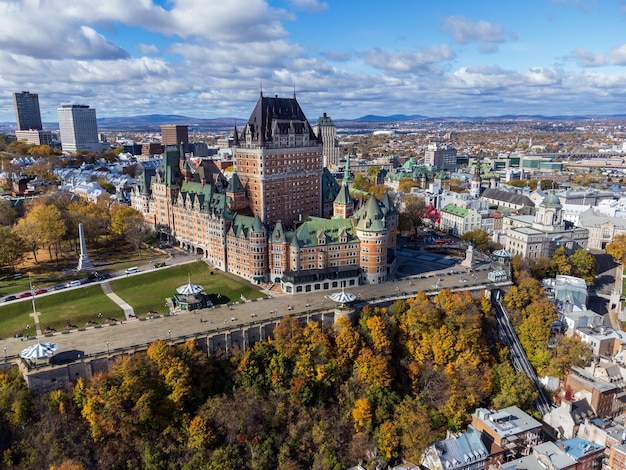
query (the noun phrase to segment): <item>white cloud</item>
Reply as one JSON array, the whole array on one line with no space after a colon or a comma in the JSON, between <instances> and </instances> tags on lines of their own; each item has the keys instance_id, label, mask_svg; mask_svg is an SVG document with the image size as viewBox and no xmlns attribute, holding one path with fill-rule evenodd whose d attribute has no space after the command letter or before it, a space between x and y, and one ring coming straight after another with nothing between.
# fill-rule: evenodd
<instances>
[{"instance_id":1,"label":"white cloud","mask_svg":"<svg viewBox=\"0 0 626 470\"><path fill-rule=\"evenodd\" d=\"M578 65L582 67L597 67L601 66L606 65L606 57L602 54L596 54L583 48L579 47L573 50L571 55Z\"/></svg>"},{"instance_id":2,"label":"white cloud","mask_svg":"<svg viewBox=\"0 0 626 470\"><path fill-rule=\"evenodd\" d=\"M456 43L463 44L474 42L499 43L505 42L505 35L503 27L501 25L482 20L477 22L472 22L462 17L456 16L451 16L444 19L442 23L442 30L451 36Z\"/></svg>"},{"instance_id":3,"label":"white cloud","mask_svg":"<svg viewBox=\"0 0 626 470\"><path fill-rule=\"evenodd\" d=\"M160 55L160 50L156 45L152 44L139 44L135 47L144 55Z\"/></svg>"},{"instance_id":4,"label":"white cloud","mask_svg":"<svg viewBox=\"0 0 626 470\"><path fill-rule=\"evenodd\" d=\"M422 72L441 73L436 64L455 58L455 54L449 46L445 45L427 47L417 51L404 51L395 53L391 53L378 48L367 51L364 55L365 61L370 65L378 69L403 73L409 72L418 73Z\"/></svg>"},{"instance_id":5,"label":"white cloud","mask_svg":"<svg viewBox=\"0 0 626 470\"><path fill-rule=\"evenodd\" d=\"M506 33L502 25L482 20L475 22L470 21L460 16L449 16L444 19L441 24L441 30L450 36L458 44L479 43L479 52L486 54L493 54L497 49L496 44L504 43L508 40L517 40L516 33Z\"/></svg>"},{"instance_id":6,"label":"white cloud","mask_svg":"<svg viewBox=\"0 0 626 470\"><path fill-rule=\"evenodd\" d=\"M611 60L612 65L626 65L626 44L613 49L609 53Z\"/></svg>"}]
</instances>

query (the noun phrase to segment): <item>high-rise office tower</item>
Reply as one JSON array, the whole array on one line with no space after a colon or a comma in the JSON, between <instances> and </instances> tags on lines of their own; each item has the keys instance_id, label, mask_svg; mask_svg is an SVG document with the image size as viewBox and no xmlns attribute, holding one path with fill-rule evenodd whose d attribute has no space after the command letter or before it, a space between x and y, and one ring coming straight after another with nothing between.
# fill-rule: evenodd
<instances>
[{"instance_id":1,"label":"high-rise office tower","mask_svg":"<svg viewBox=\"0 0 626 470\"><path fill-rule=\"evenodd\" d=\"M20 93L13 93L14 108L16 115L17 130L21 131L36 130L42 130L42 124L38 96L36 93L30 93L27 91L23 91Z\"/></svg>"},{"instance_id":2,"label":"high-rise office tower","mask_svg":"<svg viewBox=\"0 0 626 470\"><path fill-rule=\"evenodd\" d=\"M96 110L85 105L66 104L57 109L59 121L59 126L63 151L74 152L81 150L98 151L102 149L103 145L99 143L96 116Z\"/></svg>"},{"instance_id":3,"label":"high-rise office tower","mask_svg":"<svg viewBox=\"0 0 626 470\"><path fill-rule=\"evenodd\" d=\"M424 160L425 164L434 166L440 170L453 171L457 170L457 150L449 143L443 144L437 141L431 141L428 146L425 152L425 156Z\"/></svg>"},{"instance_id":4,"label":"high-rise office tower","mask_svg":"<svg viewBox=\"0 0 626 470\"><path fill-rule=\"evenodd\" d=\"M241 135L235 133L235 146L236 171L245 189L253 213L272 228L279 219L284 227L289 227L302 216L322 216L322 145L312 129L295 97L291 98L266 97L261 95Z\"/></svg>"},{"instance_id":5,"label":"high-rise office tower","mask_svg":"<svg viewBox=\"0 0 626 470\"><path fill-rule=\"evenodd\" d=\"M187 152L189 148L188 125L165 124L161 126L161 142L164 147L167 147L169 145L173 145L180 146L182 143L184 146L184 151Z\"/></svg>"},{"instance_id":6,"label":"high-rise office tower","mask_svg":"<svg viewBox=\"0 0 626 470\"><path fill-rule=\"evenodd\" d=\"M323 166L327 168L336 168L340 158L340 147L338 146L336 134L336 126L332 119L325 113L318 120L313 129L318 138L321 138L323 145Z\"/></svg>"}]
</instances>

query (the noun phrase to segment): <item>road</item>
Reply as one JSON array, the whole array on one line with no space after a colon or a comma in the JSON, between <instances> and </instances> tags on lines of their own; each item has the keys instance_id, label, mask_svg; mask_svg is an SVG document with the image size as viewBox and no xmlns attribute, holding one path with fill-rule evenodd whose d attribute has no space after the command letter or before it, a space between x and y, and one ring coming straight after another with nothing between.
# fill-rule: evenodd
<instances>
[{"instance_id":1,"label":"road","mask_svg":"<svg viewBox=\"0 0 626 470\"><path fill-rule=\"evenodd\" d=\"M115 325L105 325L99 328L93 327L86 328L82 331L73 330L68 333L59 332L39 340L54 342L59 346L58 351L79 351L85 355L112 351L119 348L131 348L135 345L159 340L168 340L195 334L202 335L215 331L228 325L236 325L324 308L333 309L334 305L326 296L338 291L338 290L295 295L272 293L272 298L235 304L230 311L226 306L183 313L147 320L131 319ZM443 269L391 282L373 285L363 285L345 289L357 295L357 302L384 297L389 299L414 295L419 291L428 290L433 291L435 283L439 282L439 288L467 287L490 284L487 279L488 267L484 265L474 272L475 278L456 267ZM32 343L37 339L23 341L13 338L0 340L0 345L6 358L15 355ZM461 276L467 277L467 282L460 282ZM449 274L454 270L458 274Z\"/></svg>"}]
</instances>

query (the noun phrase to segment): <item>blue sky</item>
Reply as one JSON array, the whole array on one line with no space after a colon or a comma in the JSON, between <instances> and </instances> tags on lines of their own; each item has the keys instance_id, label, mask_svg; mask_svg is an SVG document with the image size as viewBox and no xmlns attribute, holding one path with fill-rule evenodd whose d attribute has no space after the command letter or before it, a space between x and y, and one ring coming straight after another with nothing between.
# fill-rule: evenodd
<instances>
[{"instance_id":1,"label":"blue sky","mask_svg":"<svg viewBox=\"0 0 626 470\"><path fill-rule=\"evenodd\" d=\"M421 0L159 0L0 0L0 121L15 121L11 92L25 90L39 94L43 120L57 122L56 108L63 103L89 104L97 110L98 117L127 116L143 114L177 114L205 118L225 117L248 118L257 100L261 85L266 95L292 96L294 88L304 112L312 121L325 112L335 119L359 117L368 114L419 114L433 117L454 116L494 116L506 114L626 114L626 0L527 0L523 2L498 0Z\"/></svg>"}]
</instances>

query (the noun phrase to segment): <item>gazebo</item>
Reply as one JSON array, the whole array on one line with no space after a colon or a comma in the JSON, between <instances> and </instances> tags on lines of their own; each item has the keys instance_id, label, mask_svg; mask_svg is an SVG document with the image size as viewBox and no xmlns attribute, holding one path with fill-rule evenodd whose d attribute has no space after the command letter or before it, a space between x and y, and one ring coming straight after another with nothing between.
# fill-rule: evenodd
<instances>
[{"instance_id":1,"label":"gazebo","mask_svg":"<svg viewBox=\"0 0 626 470\"><path fill-rule=\"evenodd\" d=\"M188 284L181 286L176 289L177 293L170 298L175 308L186 311L190 311L211 306L212 306L212 302L209 299L208 295L203 292L203 286L192 284L189 277Z\"/></svg>"},{"instance_id":2,"label":"gazebo","mask_svg":"<svg viewBox=\"0 0 626 470\"><path fill-rule=\"evenodd\" d=\"M333 294L328 295L327 297L334 302L342 307L346 307L344 306L352 302L357 298L354 294L346 292L343 289L341 292L337 292Z\"/></svg>"}]
</instances>

